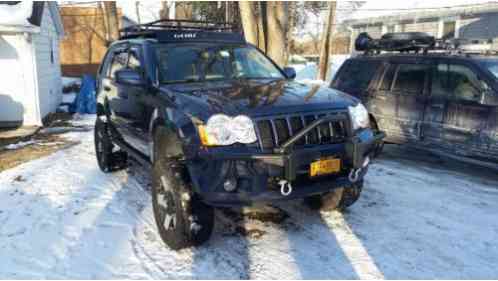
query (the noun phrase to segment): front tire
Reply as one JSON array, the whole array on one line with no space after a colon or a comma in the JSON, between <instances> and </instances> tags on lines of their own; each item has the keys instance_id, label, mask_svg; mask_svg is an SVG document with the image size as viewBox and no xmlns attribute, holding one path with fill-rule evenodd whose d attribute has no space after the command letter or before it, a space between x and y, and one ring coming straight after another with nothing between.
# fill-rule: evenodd
<instances>
[{"instance_id":1,"label":"front tire","mask_svg":"<svg viewBox=\"0 0 498 281\"><path fill-rule=\"evenodd\" d=\"M170 143L165 139L169 136L160 132L156 135L155 142L157 146L154 152L154 159L152 175L152 196L154 217L158 228L159 233L162 239L171 249L176 250L192 246L198 246L205 242L210 238L214 224L214 208L203 203L197 195L192 192L187 177L188 172L182 160L182 155L168 155L167 150Z\"/></svg>"}]
</instances>

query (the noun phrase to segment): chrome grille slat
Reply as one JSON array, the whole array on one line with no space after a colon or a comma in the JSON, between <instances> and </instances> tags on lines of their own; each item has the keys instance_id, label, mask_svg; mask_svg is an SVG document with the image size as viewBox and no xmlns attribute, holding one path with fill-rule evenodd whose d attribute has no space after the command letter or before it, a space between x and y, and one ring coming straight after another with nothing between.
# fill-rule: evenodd
<instances>
[{"instance_id":1,"label":"chrome grille slat","mask_svg":"<svg viewBox=\"0 0 498 281\"><path fill-rule=\"evenodd\" d=\"M318 141L317 139L318 144L321 144L322 143L322 139L320 127L319 125L316 129L317 133L317 135ZM320 118L319 115L314 115L315 119L316 120Z\"/></svg>"},{"instance_id":2,"label":"chrome grille slat","mask_svg":"<svg viewBox=\"0 0 498 281\"><path fill-rule=\"evenodd\" d=\"M300 116L303 128L306 127L306 123L303 115ZM305 136L305 144L309 144L309 138L307 133Z\"/></svg>"},{"instance_id":3,"label":"chrome grille slat","mask_svg":"<svg viewBox=\"0 0 498 281\"><path fill-rule=\"evenodd\" d=\"M290 136L293 136L294 135L293 132L292 126L290 121L290 117L286 117L285 119L288 127Z\"/></svg>"},{"instance_id":4,"label":"chrome grille slat","mask_svg":"<svg viewBox=\"0 0 498 281\"><path fill-rule=\"evenodd\" d=\"M279 143L278 133L276 129L275 123L275 119L270 119L270 121L273 133L273 139L275 147L278 147Z\"/></svg>"}]
</instances>

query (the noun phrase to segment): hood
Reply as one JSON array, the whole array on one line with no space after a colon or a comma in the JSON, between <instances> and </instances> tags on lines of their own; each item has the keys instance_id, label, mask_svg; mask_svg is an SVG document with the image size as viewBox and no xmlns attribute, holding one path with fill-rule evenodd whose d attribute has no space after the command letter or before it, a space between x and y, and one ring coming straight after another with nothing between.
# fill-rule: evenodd
<instances>
[{"instance_id":1,"label":"hood","mask_svg":"<svg viewBox=\"0 0 498 281\"><path fill-rule=\"evenodd\" d=\"M342 92L320 85L309 85L293 81L281 80L262 79L258 80L237 80L202 83L189 83L162 86L163 91L173 94L181 107L188 106L195 106L191 103L203 104L208 114L223 113L229 115L243 114L254 117L270 115L325 110L345 109L349 106L356 104L358 100Z\"/></svg>"}]
</instances>

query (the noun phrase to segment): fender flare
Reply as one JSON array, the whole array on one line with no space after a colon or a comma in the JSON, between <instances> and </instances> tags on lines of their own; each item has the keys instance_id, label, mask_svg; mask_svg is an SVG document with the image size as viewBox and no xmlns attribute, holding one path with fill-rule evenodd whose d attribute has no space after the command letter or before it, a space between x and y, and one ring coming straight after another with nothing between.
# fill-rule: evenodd
<instances>
[{"instance_id":1,"label":"fender flare","mask_svg":"<svg viewBox=\"0 0 498 281\"><path fill-rule=\"evenodd\" d=\"M159 108L155 108L152 114L149 126L149 146L150 162L153 163L154 159L155 139L157 131L159 130L163 131L166 136L167 134L168 142L167 149L164 153L171 154L179 154L183 153L183 144L180 137L179 137L177 128L173 126L169 126L166 124L171 124L171 122L167 122L161 114ZM166 110L167 114L166 117L170 117L171 113Z\"/></svg>"}]
</instances>

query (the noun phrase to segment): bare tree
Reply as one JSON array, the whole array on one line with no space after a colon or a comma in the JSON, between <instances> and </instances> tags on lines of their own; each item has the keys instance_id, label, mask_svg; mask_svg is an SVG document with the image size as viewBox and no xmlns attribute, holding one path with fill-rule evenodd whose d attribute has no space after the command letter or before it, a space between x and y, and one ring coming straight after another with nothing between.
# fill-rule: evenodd
<instances>
[{"instance_id":1,"label":"bare tree","mask_svg":"<svg viewBox=\"0 0 498 281\"><path fill-rule=\"evenodd\" d=\"M106 25L106 36L107 42L111 42L118 39L119 37L119 21L117 9L115 1L104 1L103 3L104 17Z\"/></svg>"},{"instance_id":2,"label":"bare tree","mask_svg":"<svg viewBox=\"0 0 498 281\"><path fill-rule=\"evenodd\" d=\"M287 58L287 35L289 31L289 23L288 19L289 15L288 7L288 3L279 1L259 2L240 1L238 3L242 24L247 41L255 45L260 49L265 52L280 65L285 65Z\"/></svg>"},{"instance_id":3,"label":"bare tree","mask_svg":"<svg viewBox=\"0 0 498 281\"><path fill-rule=\"evenodd\" d=\"M159 12L159 18L162 19L168 19L169 17L169 9L168 2L166 1L162 1L161 4L161 8Z\"/></svg>"},{"instance_id":4,"label":"bare tree","mask_svg":"<svg viewBox=\"0 0 498 281\"><path fill-rule=\"evenodd\" d=\"M248 42L253 44L259 47L258 24L259 21L256 9L258 6L258 2L246 1L239 1L239 7L241 18L242 24L244 31L245 37Z\"/></svg>"},{"instance_id":5,"label":"bare tree","mask_svg":"<svg viewBox=\"0 0 498 281\"><path fill-rule=\"evenodd\" d=\"M193 19L193 2L176 2L176 5L175 18L181 20L183 19L188 20Z\"/></svg>"},{"instance_id":6,"label":"bare tree","mask_svg":"<svg viewBox=\"0 0 498 281\"><path fill-rule=\"evenodd\" d=\"M322 34L322 39L320 51L319 67L318 71L318 75L317 79L326 80L330 61L330 55L332 32L332 25L334 24L334 20L336 8L336 1L330 2L327 20L325 28Z\"/></svg>"},{"instance_id":7,"label":"bare tree","mask_svg":"<svg viewBox=\"0 0 498 281\"><path fill-rule=\"evenodd\" d=\"M286 2L280 1L268 1L266 8L266 15L267 31L266 36L267 47L266 49L267 53L278 65L283 66L287 63L287 46L288 18L288 6Z\"/></svg>"}]
</instances>

